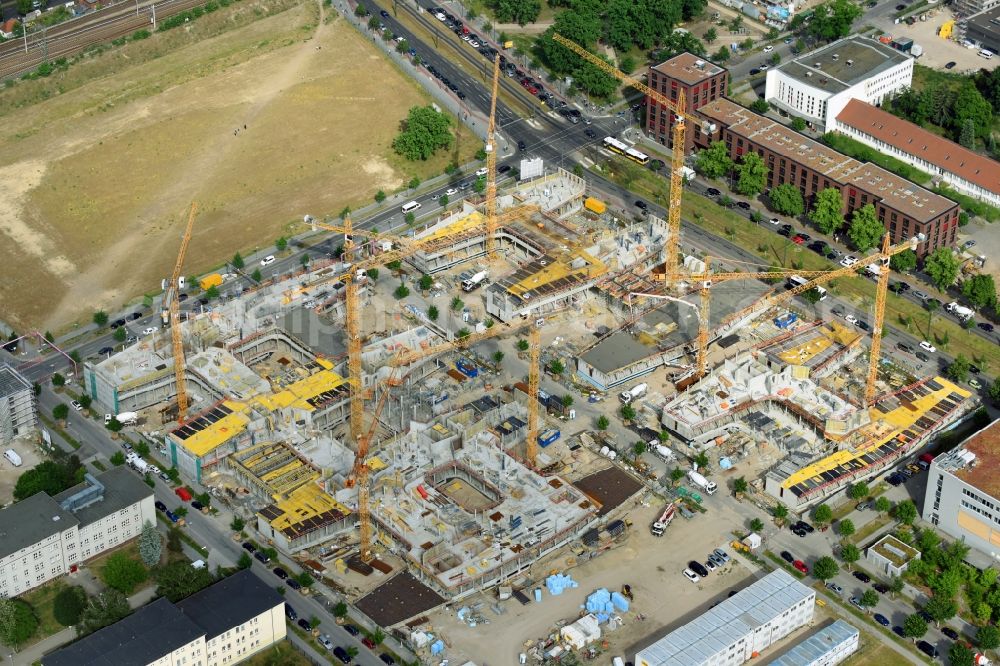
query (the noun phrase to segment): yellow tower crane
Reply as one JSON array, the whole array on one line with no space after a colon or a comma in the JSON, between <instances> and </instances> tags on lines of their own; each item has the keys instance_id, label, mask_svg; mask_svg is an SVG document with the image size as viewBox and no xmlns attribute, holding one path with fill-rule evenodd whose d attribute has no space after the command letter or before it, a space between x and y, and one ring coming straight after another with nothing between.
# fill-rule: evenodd
<instances>
[{"instance_id":1,"label":"yellow tower crane","mask_svg":"<svg viewBox=\"0 0 1000 666\"><path fill-rule=\"evenodd\" d=\"M533 469L537 467L536 463L538 446L539 418L539 405L538 398L540 378L540 326L535 325L530 327L529 340L529 365L527 406L528 412L527 434L525 454L528 466Z\"/></svg>"},{"instance_id":2,"label":"yellow tower crane","mask_svg":"<svg viewBox=\"0 0 1000 666\"><path fill-rule=\"evenodd\" d=\"M679 245L681 222L681 210L683 179L682 171L686 137L686 121L697 122L697 119L687 112L684 91L679 89L677 100L671 100L661 93L647 86L641 82L619 71L616 67L591 53L577 43L554 32L553 40L571 50L580 57L614 78L635 88L644 93L659 105L668 109L675 116L672 134L672 151L668 216L668 234L665 251L666 257L666 271L668 276L676 276L679 270Z\"/></svg>"},{"instance_id":3,"label":"yellow tower crane","mask_svg":"<svg viewBox=\"0 0 1000 666\"><path fill-rule=\"evenodd\" d=\"M883 331L885 308L890 269L890 238L887 232L883 238L883 242L878 265L880 269L876 289L875 320L872 329L872 340L869 359L869 364L863 406L868 407L874 403L881 344Z\"/></svg>"},{"instance_id":4,"label":"yellow tower crane","mask_svg":"<svg viewBox=\"0 0 1000 666\"><path fill-rule=\"evenodd\" d=\"M188 398L186 390L185 371L185 363L180 320L178 287L187 250L191 238L197 207L197 203L192 202L188 220L181 240L181 244L170 281L164 297L166 304L166 308L162 315L163 324L171 327L172 348L178 409L177 422L181 425L185 423L188 406Z\"/></svg>"},{"instance_id":5,"label":"yellow tower crane","mask_svg":"<svg viewBox=\"0 0 1000 666\"><path fill-rule=\"evenodd\" d=\"M485 212L486 222L486 236L485 240L487 256L487 260L496 260L496 235L498 226L496 204L497 177L496 132L496 107L500 69L500 56L498 52L495 56L492 85L491 102L486 144L485 149L487 161L487 172Z\"/></svg>"},{"instance_id":6,"label":"yellow tower crane","mask_svg":"<svg viewBox=\"0 0 1000 666\"><path fill-rule=\"evenodd\" d=\"M351 436L356 439L359 452L363 426L364 400L364 390L362 372L362 345L360 321L360 306L358 294L358 284L354 273L348 272L344 280L345 286L345 332L347 339L349 387L350 397L349 425ZM353 264L354 247L351 218L348 214L344 220L345 235L343 261Z\"/></svg>"}]
</instances>

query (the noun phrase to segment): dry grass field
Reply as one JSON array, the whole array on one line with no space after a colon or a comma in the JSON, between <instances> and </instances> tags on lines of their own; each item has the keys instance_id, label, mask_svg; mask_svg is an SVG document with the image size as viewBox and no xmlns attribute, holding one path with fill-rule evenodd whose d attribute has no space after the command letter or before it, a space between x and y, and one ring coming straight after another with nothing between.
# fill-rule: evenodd
<instances>
[{"instance_id":1,"label":"dry grass field","mask_svg":"<svg viewBox=\"0 0 1000 666\"><path fill-rule=\"evenodd\" d=\"M154 292L172 268L190 201L199 202L199 213L185 269L188 275L219 264L236 252L267 246L305 213L322 214L369 202L378 188L390 192L411 179L441 173L448 161L468 159L478 146L476 141L459 140L463 154L442 155L421 164L406 163L393 154L389 145L410 105L429 103L430 98L339 17L321 16L320 4L311 0L244 0L184 27L106 52L51 79L21 83L0 95L0 235L7 237L0 244L0 318L16 326L56 330L101 308L110 310L144 293ZM199 39L198 30L213 30L216 34ZM176 42L169 51L161 39Z\"/></svg>"}]
</instances>

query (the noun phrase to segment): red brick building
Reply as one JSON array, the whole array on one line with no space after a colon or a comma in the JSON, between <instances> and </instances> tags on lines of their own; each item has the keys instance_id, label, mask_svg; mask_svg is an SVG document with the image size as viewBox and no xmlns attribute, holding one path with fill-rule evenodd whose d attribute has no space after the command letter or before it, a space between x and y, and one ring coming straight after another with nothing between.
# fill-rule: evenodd
<instances>
[{"instance_id":1,"label":"red brick building","mask_svg":"<svg viewBox=\"0 0 1000 666\"><path fill-rule=\"evenodd\" d=\"M704 148L714 141L723 141L734 160L751 151L759 153L768 168L767 189L785 183L795 184L802 192L808 208L819 191L832 186L841 192L845 216L869 203L874 205L878 217L886 227L894 244L922 232L927 239L916 248L918 256L923 257L939 248L953 245L957 234L959 208L956 203L871 163L864 163L842 154L783 125L726 99L720 98L698 108L698 113L707 120L690 133L697 148Z\"/></svg>"},{"instance_id":2,"label":"red brick building","mask_svg":"<svg viewBox=\"0 0 1000 666\"><path fill-rule=\"evenodd\" d=\"M697 110L702 106L725 95L728 87L728 71L686 51L660 64L650 68L648 76L648 85L672 100L677 100L679 91L684 90L686 108L689 112ZM663 108L647 95L646 102L646 128L647 135L667 147L671 147L671 132L673 124L673 115L667 108ZM685 149L687 153L693 146L693 133L689 127Z\"/></svg>"}]
</instances>

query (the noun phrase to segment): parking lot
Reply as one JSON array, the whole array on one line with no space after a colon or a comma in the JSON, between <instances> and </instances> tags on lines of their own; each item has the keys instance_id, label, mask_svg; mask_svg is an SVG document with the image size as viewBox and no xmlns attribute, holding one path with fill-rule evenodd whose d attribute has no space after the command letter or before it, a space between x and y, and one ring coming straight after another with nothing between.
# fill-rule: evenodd
<instances>
[{"instance_id":1,"label":"parking lot","mask_svg":"<svg viewBox=\"0 0 1000 666\"><path fill-rule=\"evenodd\" d=\"M894 38L909 38L923 47L924 51L917 63L940 71L950 62L957 63L951 71L955 73L975 72L982 68L993 69L1000 63L997 59L987 60L977 55L979 49L969 49L956 42L938 37L938 32L943 24L954 18L950 9L943 7L927 11L927 21L917 21L911 25L904 23L894 24L891 17L876 19L873 24Z\"/></svg>"}]
</instances>

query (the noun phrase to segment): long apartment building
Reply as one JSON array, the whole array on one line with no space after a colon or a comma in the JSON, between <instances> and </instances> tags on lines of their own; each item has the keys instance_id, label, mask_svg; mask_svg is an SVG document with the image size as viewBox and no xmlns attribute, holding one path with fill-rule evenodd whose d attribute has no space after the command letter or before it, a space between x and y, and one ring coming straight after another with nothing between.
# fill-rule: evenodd
<instances>
[{"instance_id":1,"label":"long apartment building","mask_svg":"<svg viewBox=\"0 0 1000 666\"><path fill-rule=\"evenodd\" d=\"M26 435L34 431L37 425L37 405L32 385L10 365L1 365L0 370L0 443L8 442L17 437Z\"/></svg>"},{"instance_id":2,"label":"long apartment building","mask_svg":"<svg viewBox=\"0 0 1000 666\"><path fill-rule=\"evenodd\" d=\"M799 187L809 206L816 193L827 188L835 188L841 193L845 216L871 202L879 219L885 226L894 244L920 234L926 237L917 247L917 256L924 257L939 248L953 245L957 235L959 207L956 203L871 163L865 163L842 154L779 123L724 98L701 107L697 112L712 122L706 131L704 125L695 125L695 146L706 147L715 140L724 142L732 158L738 161L748 152L756 152L763 158L768 170L767 189L787 182Z\"/></svg>"},{"instance_id":3,"label":"long apartment building","mask_svg":"<svg viewBox=\"0 0 1000 666\"><path fill-rule=\"evenodd\" d=\"M136 666L219 666L239 663L286 637L284 598L249 570L242 570L175 604L161 597L118 622L42 658L42 666L119 666L125 664Z\"/></svg>"},{"instance_id":4,"label":"long apartment building","mask_svg":"<svg viewBox=\"0 0 1000 666\"><path fill-rule=\"evenodd\" d=\"M778 569L717 605L694 620L676 629L637 653L633 662L640 666L736 666L756 657L762 651L813 619L816 595L815 591L800 582L783 570Z\"/></svg>"},{"instance_id":5,"label":"long apartment building","mask_svg":"<svg viewBox=\"0 0 1000 666\"><path fill-rule=\"evenodd\" d=\"M124 466L114 468L95 477L87 474L84 482L53 497L41 492L0 510L0 597L13 597L64 574L76 571L85 561L138 536L145 521L156 523L153 491L133 472Z\"/></svg>"},{"instance_id":6,"label":"long apartment building","mask_svg":"<svg viewBox=\"0 0 1000 666\"><path fill-rule=\"evenodd\" d=\"M861 100L851 100L836 118L835 130L895 158L930 174L958 192L1000 208L1000 163L986 157Z\"/></svg>"}]
</instances>

